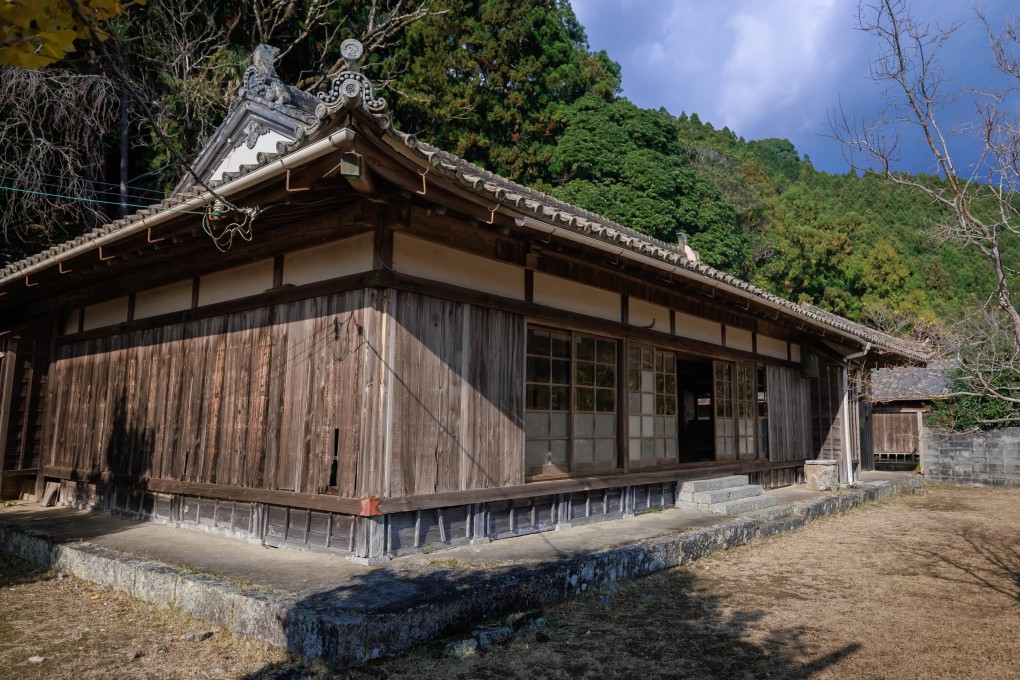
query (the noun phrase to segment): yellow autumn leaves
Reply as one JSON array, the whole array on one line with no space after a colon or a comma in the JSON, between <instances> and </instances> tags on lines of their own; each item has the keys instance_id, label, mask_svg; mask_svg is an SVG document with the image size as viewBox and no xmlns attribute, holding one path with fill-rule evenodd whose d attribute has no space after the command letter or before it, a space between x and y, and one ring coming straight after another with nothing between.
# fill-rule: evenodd
<instances>
[{"instance_id":1,"label":"yellow autumn leaves","mask_svg":"<svg viewBox=\"0 0 1020 680\"><path fill-rule=\"evenodd\" d=\"M131 2L121 2L117 0L0 0L0 65L10 65L29 69L40 68L60 60L75 49L74 39L105 39L107 35L100 24L127 12L128 8L136 4L144 4L146 0L135 0Z\"/></svg>"}]
</instances>

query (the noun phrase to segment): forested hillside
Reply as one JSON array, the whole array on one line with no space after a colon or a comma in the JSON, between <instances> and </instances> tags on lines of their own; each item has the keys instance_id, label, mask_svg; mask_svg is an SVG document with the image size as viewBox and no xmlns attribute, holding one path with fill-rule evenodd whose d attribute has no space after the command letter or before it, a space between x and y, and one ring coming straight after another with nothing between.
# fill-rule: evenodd
<instances>
[{"instance_id":1,"label":"forested hillside","mask_svg":"<svg viewBox=\"0 0 1020 680\"><path fill-rule=\"evenodd\" d=\"M21 104L0 111L4 133L0 159L0 215L7 240L0 247L0 259L8 261L118 215L121 154L127 148L125 174L128 207L153 202L182 176L179 157L192 158L225 113L253 47L262 41L282 46L276 67L282 78L313 92L339 64L340 39L354 34L373 48L365 70L382 88L400 128L494 171L672 243L684 234L706 261L781 295L902 333L937 319L955 317L992 292L990 269L979 257L933 239L927 227L941 218L926 200L879 177L819 173L786 139L748 140L690 114L641 109L620 96L620 68L604 53L594 53L566 0L440 0L420 6L393 0L373 16L374 3L358 1L219 0L215 2L152 0L111 23L114 38L99 45L79 40L79 51L31 76L10 66L0 69L0 94L19 94ZM94 92L88 116L74 116L84 82Z\"/></svg>"}]
</instances>

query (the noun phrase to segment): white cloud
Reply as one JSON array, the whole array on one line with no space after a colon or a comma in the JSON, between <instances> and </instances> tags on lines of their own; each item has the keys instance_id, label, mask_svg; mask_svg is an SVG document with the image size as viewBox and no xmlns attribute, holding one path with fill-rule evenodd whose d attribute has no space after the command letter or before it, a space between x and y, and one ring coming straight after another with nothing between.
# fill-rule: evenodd
<instances>
[{"instance_id":1,"label":"white cloud","mask_svg":"<svg viewBox=\"0 0 1020 680\"><path fill-rule=\"evenodd\" d=\"M845 4L829 0L786 0L756 5L732 16L726 24L733 34L732 48L722 68L722 87L719 93L718 108L722 123L740 131L757 127L756 122L763 117L774 117L777 112L786 111L795 116L806 95L816 94L832 84L834 65L831 55L834 34L843 28Z\"/></svg>"},{"instance_id":2,"label":"white cloud","mask_svg":"<svg viewBox=\"0 0 1020 680\"><path fill-rule=\"evenodd\" d=\"M694 113L717 127L726 126L746 139L786 137L821 166L839 171L842 166L838 146L828 138L827 113L842 103L853 116L873 116L880 105L880 88L870 81L868 61L878 47L873 38L853 29L856 24L856 3L840 0L570 0L595 49L603 49L623 66L623 94L640 106L654 109L664 107L674 114ZM914 8L922 20L967 21L944 56L948 71L972 84L987 77L987 40L966 3L955 0L927 0ZM1016 0L980 0L997 19L1015 11Z\"/></svg>"}]
</instances>

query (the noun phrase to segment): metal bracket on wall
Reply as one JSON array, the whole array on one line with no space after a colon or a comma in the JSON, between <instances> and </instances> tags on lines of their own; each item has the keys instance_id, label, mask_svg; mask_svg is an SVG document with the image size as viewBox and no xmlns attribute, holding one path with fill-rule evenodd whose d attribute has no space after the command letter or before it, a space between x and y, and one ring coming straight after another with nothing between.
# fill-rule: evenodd
<instances>
[{"instance_id":1,"label":"metal bracket on wall","mask_svg":"<svg viewBox=\"0 0 1020 680\"><path fill-rule=\"evenodd\" d=\"M292 188L290 183L291 177L291 169L287 169L286 176L285 188L288 193L301 192L310 190L311 187L294 187Z\"/></svg>"},{"instance_id":2,"label":"metal bracket on wall","mask_svg":"<svg viewBox=\"0 0 1020 680\"><path fill-rule=\"evenodd\" d=\"M422 188L420 191L416 191L417 194L423 196L427 194L426 175L430 172L430 167L427 166L424 172L417 173L420 175L422 183Z\"/></svg>"}]
</instances>

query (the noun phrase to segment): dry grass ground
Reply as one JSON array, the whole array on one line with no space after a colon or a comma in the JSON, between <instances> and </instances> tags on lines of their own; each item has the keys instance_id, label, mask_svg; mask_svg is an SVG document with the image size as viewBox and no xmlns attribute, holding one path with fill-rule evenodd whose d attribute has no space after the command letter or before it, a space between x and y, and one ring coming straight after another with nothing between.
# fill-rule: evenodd
<instances>
[{"instance_id":1,"label":"dry grass ground","mask_svg":"<svg viewBox=\"0 0 1020 680\"><path fill-rule=\"evenodd\" d=\"M218 629L177 610L160 608L74 578L61 578L57 574L0 552L0 679L37 680L60 678L87 680L113 678L239 678L281 654L264 644L219 632L199 643L180 639L186 634ZM31 663L31 657L44 657L43 662Z\"/></svg>"},{"instance_id":2,"label":"dry grass ground","mask_svg":"<svg viewBox=\"0 0 1020 680\"><path fill-rule=\"evenodd\" d=\"M544 634L460 660L435 658L439 645L354 670L354 678L723 678L1018 678L1020 669L1020 491L930 487L924 495L902 496L840 516L823 519L801 530L700 561L691 567L665 571L615 589L550 608ZM213 677L251 674L281 654L220 633L201 644L179 641L180 633L205 628L202 624L75 581L24 572L24 567L0 561L0 675L24 679L48 677ZM279 663L259 677L327 677L325 673ZM38 666L26 662L32 654L50 657Z\"/></svg>"}]
</instances>

